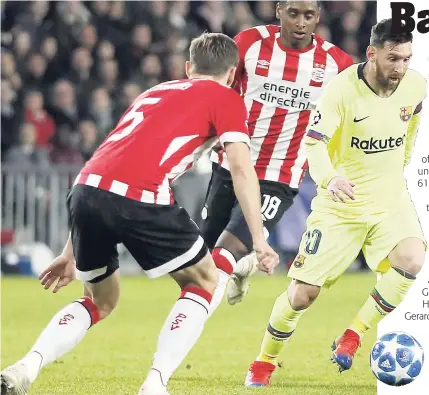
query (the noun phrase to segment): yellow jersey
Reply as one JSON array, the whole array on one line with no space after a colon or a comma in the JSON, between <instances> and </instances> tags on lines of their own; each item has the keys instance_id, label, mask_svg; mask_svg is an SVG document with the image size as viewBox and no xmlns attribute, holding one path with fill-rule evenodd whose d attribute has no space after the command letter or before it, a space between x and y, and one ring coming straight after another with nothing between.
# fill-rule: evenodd
<instances>
[{"instance_id":1,"label":"yellow jersey","mask_svg":"<svg viewBox=\"0 0 429 395\"><path fill-rule=\"evenodd\" d=\"M427 92L426 79L414 70L408 70L392 95L384 99L375 93L364 78L363 70L365 62L350 67L332 79L321 96L305 138L310 174L318 186L318 192L312 203L312 210L322 211L343 210L380 212L404 202L410 201L404 176L404 166L409 160L416 136L422 103ZM326 188L330 180L337 175L345 176L355 184L355 200L348 199L346 203L337 203L331 199Z\"/></svg>"}]
</instances>

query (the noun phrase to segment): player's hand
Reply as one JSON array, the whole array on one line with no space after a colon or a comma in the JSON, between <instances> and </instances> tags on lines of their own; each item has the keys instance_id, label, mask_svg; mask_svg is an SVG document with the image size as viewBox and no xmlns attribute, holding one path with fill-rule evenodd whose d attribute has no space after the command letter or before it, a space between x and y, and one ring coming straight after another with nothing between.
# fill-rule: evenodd
<instances>
[{"instance_id":1,"label":"player's hand","mask_svg":"<svg viewBox=\"0 0 429 395\"><path fill-rule=\"evenodd\" d=\"M268 275L273 275L275 267L279 264L279 257L277 253L271 248L265 239L253 244L254 250L256 253L256 257L258 262L257 266L259 270L268 273Z\"/></svg>"},{"instance_id":2,"label":"player's hand","mask_svg":"<svg viewBox=\"0 0 429 395\"><path fill-rule=\"evenodd\" d=\"M62 287L66 286L76 278L76 264L74 259L64 255L60 255L54 259L53 263L40 274L39 279L41 283L45 290L49 289L53 285L56 281L56 283L53 289L53 293L57 293Z\"/></svg>"},{"instance_id":3,"label":"player's hand","mask_svg":"<svg viewBox=\"0 0 429 395\"><path fill-rule=\"evenodd\" d=\"M328 192L331 198L336 202L340 201L345 203L348 198L353 200L355 199L354 194L354 188L355 184L351 182L345 177L341 176L337 176L332 179L329 183L327 187Z\"/></svg>"}]
</instances>

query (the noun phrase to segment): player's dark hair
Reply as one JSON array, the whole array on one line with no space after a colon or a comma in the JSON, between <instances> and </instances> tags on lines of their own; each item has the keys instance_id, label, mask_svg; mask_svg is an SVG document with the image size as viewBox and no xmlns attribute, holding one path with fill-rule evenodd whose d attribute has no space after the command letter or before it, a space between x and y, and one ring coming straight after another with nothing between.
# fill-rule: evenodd
<instances>
[{"instance_id":1,"label":"player's dark hair","mask_svg":"<svg viewBox=\"0 0 429 395\"><path fill-rule=\"evenodd\" d=\"M238 66L239 56L238 48L233 39L222 33L203 33L202 35L192 40L190 47L190 60L193 72L199 74L215 76L222 76L232 67Z\"/></svg>"},{"instance_id":2,"label":"player's dark hair","mask_svg":"<svg viewBox=\"0 0 429 395\"><path fill-rule=\"evenodd\" d=\"M322 4L322 1L318 0L316 1L315 1L317 5L317 7L321 8ZM284 5L288 3L288 0L284 1L279 1L278 3L282 5Z\"/></svg>"},{"instance_id":3,"label":"player's dark hair","mask_svg":"<svg viewBox=\"0 0 429 395\"><path fill-rule=\"evenodd\" d=\"M401 44L413 41L413 33L409 32L400 33L392 32L392 18L382 20L372 27L370 41L370 45L376 47L383 48L387 42L389 42L397 44Z\"/></svg>"}]
</instances>

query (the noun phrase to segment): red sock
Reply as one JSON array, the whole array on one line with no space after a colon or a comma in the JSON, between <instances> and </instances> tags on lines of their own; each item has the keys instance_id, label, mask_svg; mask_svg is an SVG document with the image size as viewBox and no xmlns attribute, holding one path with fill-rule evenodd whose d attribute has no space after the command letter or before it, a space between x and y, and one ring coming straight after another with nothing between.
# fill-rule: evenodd
<instances>
[{"instance_id":1,"label":"red sock","mask_svg":"<svg viewBox=\"0 0 429 395\"><path fill-rule=\"evenodd\" d=\"M236 261L234 257L231 252L223 248L215 248L212 253L212 256L214 261L217 268L225 273L230 276L233 272L234 269L236 265Z\"/></svg>"}]
</instances>

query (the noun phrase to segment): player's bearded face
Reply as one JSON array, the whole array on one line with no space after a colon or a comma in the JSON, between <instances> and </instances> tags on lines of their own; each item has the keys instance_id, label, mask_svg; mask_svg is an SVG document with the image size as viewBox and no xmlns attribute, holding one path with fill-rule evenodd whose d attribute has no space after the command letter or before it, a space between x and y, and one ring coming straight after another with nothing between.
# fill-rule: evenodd
<instances>
[{"instance_id":1,"label":"player's bearded face","mask_svg":"<svg viewBox=\"0 0 429 395\"><path fill-rule=\"evenodd\" d=\"M376 50L375 58L376 70L376 77L379 84L388 88L393 88L398 85L404 76L408 68L410 59L412 54L411 43L397 44L391 44L387 43L384 48L380 48Z\"/></svg>"}]
</instances>

